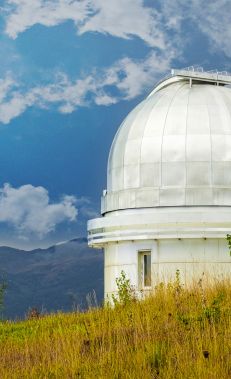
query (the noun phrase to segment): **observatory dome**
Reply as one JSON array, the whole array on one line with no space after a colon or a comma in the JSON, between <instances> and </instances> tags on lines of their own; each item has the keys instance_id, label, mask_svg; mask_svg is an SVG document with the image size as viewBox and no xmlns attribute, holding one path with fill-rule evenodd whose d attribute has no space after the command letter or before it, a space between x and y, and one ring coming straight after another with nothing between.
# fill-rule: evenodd
<instances>
[{"instance_id":1,"label":"observatory dome","mask_svg":"<svg viewBox=\"0 0 231 379\"><path fill-rule=\"evenodd\" d=\"M163 87L158 87L128 115L120 127L114 139L109 156L107 178L107 187L102 200L102 213L121 209L172 206L231 206L231 89L228 87L205 83L199 81L190 86L188 80L174 80Z\"/></svg>"},{"instance_id":2,"label":"observatory dome","mask_svg":"<svg viewBox=\"0 0 231 379\"><path fill-rule=\"evenodd\" d=\"M149 96L128 115L118 130L113 142L109 156L107 176L107 190L103 191L101 212L103 216L88 221L88 246L104 249L104 277L105 299L118 295L117 279L124 271L139 296L146 296L158 283L174 281L178 270L181 274L181 279L186 286L205 278L209 280L217 280L231 277L231 259L225 237L230 234L231 224L231 75L225 72L205 71L201 68L190 67L182 70L173 69L170 74L159 82Z\"/></svg>"}]
</instances>

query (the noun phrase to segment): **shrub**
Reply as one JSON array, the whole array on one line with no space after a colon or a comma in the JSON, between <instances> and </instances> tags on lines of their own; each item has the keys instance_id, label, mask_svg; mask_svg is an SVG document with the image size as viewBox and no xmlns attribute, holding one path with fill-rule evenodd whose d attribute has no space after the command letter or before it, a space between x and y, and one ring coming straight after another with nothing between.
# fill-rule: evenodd
<instances>
[{"instance_id":1,"label":"shrub","mask_svg":"<svg viewBox=\"0 0 231 379\"><path fill-rule=\"evenodd\" d=\"M131 303L131 302L136 300L136 294L134 286L131 285L130 279L127 278L125 273L122 269L120 277L116 278L116 282L118 290L118 294L116 295L112 294L112 300L115 306L119 304L122 305L126 305Z\"/></svg>"},{"instance_id":2,"label":"shrub","mask_svg":"<svg viewBox=\"0 0 231 379\"><path fill-rule=\"evenodd\" d=\"M4 297L7 286L7 282L6 282L5 278L3 278L1 279L0 288L0 311L3 311L4 307Z\"/></svg>"}]
</instances>

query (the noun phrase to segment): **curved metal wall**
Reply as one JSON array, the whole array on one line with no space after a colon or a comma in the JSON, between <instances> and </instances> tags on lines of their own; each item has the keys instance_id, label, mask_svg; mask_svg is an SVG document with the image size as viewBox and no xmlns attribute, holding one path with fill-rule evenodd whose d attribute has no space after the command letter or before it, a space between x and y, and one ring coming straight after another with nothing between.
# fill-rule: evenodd
<instances>
[{"instance_id":1,"label":"curved metal wall","mask_svg":"<svg viewBox=\"0 0 231 379\"><path fill-rule=\"evenodd\" d=\"M231 88L205 84L194 84L191 88L187 80L171 84L148 97L133 110L124 121L119 129L112 145L108 163L108 170L107 193L102 199L102 213L119 209L164 206L231 205Z\"/></svg>"}]
</instances>

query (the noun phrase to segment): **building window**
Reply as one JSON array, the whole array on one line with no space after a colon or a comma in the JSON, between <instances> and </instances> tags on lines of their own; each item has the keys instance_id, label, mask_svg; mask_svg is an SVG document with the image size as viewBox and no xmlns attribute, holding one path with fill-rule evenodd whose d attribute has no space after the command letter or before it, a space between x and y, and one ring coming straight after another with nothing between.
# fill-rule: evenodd
<instances>
[{"instance_id":1,"label":"building window","mask_svg":"<svg viewBox=\"0 0 231 379\"><path fill-rule=\"evenodd\" d=\"M151 251L139 251L139 285L140 289L143 289L147 287L151 287Z\"/></svg>"}]
</instances>

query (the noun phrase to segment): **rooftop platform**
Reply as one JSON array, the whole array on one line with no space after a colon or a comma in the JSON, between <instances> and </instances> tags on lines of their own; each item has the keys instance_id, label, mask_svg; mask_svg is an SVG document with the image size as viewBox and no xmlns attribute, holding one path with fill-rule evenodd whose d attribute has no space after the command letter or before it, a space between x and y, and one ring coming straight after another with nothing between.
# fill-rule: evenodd
<instances>
[{"instance_id":1,"label":"rooftop platform","mask_svg":"<svg viewBox=\"0 0 231 379\"><path fill-rule=\"evenodd\" d=\"M163 88L177 81L184 80L188 80L191 87L193 83L196 83L200 82L206 84L211 84L223 86L227 85L231 85L231 74L226 71L220 71L214 70L208 71L204 71L203 67L197 66L191 66L186 68L180 69L171 69L170 73L160 80L157 84L154 89L149 96Z\"/></svg>"}]
</instances>

